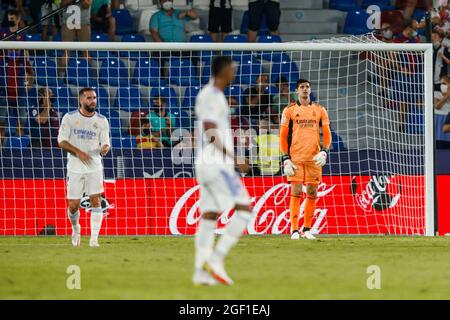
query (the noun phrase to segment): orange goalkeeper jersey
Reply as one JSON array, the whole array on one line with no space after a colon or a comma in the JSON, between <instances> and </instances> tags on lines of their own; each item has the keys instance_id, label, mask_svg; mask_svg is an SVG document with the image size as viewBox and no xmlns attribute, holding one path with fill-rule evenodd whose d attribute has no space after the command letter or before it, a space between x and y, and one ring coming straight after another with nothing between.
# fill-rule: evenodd
<instances>
[{"instance_id":1,"label":"orange goalkeeper jersey","mask_svg":"<svg viewBox=\"0 0 450 320\"><path fill-rule=\"evenodd\" d=\"M312 103L307 106L301 106L296 103L292 103L283 110L281 121L281 126L292 127L289 131L290 137L289 155L294 163L304 161L313 161L313 157L320 151L320 126L327 126L330 124L326 109L322 106L316 103Z\"/></svg>"}]
</instances>

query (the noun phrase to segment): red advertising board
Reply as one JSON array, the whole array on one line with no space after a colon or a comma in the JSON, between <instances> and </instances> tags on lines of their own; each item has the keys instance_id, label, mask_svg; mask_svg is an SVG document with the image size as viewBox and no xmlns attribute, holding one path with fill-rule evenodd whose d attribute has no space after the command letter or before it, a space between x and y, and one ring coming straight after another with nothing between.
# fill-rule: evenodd
<instances>
[{"instance_id":1,"label":"red advertising board","mask_svg":"<svg viewBox=\"0 0 450 320\"><path fill-rule=\"evenodd\" d=\"M318 199L313 231L324 234L424 234L424 180L422 176L326 176L318 191ZM104 198L102 204L105 209L105 217L101 234L116 235L146 235L193 234L200 215L198 209L198 187L194 178L159 178L157 179L125 179L105 182ZM55 227L58 235L70 234L71 229L67 216L67 205L65 197L65 180L0 180L0 198L2 202L0 210L0 235L37 235L45 227L51 225ZM282 177L253 177L243 179L253 200L254 217L246 231L250 234L282 234L289 233L289 186ZM226 225L233 212L229 210L222 213L218 221L218 233ZM83 234L89 234L89 215L83 208L80 223L83 227ZM88 210L89 202L84 198L81 205ZM300 209L302 216L304 203Z\"/></svg>"},{"instance_id":2,"label":"red advertising board","mask_svg":"<svg viewBox=\"0 0 450 320\"><path fill-rule=\"evenodd\" d=\"M437 178L437 186L436 190L438 203L438 227L439 235L443 235L450 234L450 198L448 193L447 193L450 188L450 175L438 175Z\"/></svg>"}]
</instances>

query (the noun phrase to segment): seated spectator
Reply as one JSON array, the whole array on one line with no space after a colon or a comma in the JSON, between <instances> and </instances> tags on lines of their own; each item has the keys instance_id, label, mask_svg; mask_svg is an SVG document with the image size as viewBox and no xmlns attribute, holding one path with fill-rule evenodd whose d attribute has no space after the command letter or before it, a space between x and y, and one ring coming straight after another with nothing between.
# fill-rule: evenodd
<instances>
[{"instance_id":1,"label":"seated spectator","mask_svg":"<svg viewBox=\"0 0 450 320\"><path fill-rule=\"evenodd\" d=\"M379 29L377 35L376 33L376 38L381 41L388 43L392 43L393 39L393 31L392 31L390 23L384 22L381 26L380 31Z\"/></svg>"},{"instance_id":2,"label":"seated spectator","mask_svg":"<svg viewBox=\"0 0 450 320\"><path fill-rule=\"evenodd\" d=\"M402 32L393 39L394 44L395 43L420 43L420 38L417 31L415 27L414 21L410 21L410 22L406 24L406 26Z\"/></svg>"},{"instance_id":3,"label":"seated spectator","mask_svg":"<svg viewBox=\"0 0 450 320\"><path fill-rule=\"evenodd\" d=\"M24 135L24 127L26 124L28 116L26 96L28 91L32 88L34 80L34 73L28 58L29 54L27 50L17 50L12 49L8 50L0 50L0 73L1 81L0 88L3 92L0 96L0 144L4 136L4 131L8 116L8 110L15 112L16 122L16 133L19 137ZM16 32L19 28L21 17L20 13L16 10L10 10L7 15L9 27L0 29L0 40ZM20 41L25 41L24 34L14 36L11 40Z\"/></svg>"},{"instance_id":4,"label":"seated spectator","mask_svg":"<svg viewBox=\"0 0 450 320\"><path fill-rule=\"evenodd\" d=\"M57 146L57 139L59 124L60 126L58 112L53 108L51 100L53 93L50 88L41 88L38 92L38 98L36 103L30 109L31 116L30 117L30 130L31 146L37 148L48 148Z\"/></svg>"},{"instance_id":5,"label":"seated spectator","mask_svg":"<svg viewBox=\"0 0 450 320\"><path fill-rule=\"evenodd\" d=\"M49 29L53 38L57 35L59 27L60 27L59 22L59 17L58 15L54 15L53 17L45 20L41 22L42 28L42 36L41 36L43 41L47 41L48 39L48 35ZM45 0L41 7L41 17L43 17L58 9L58 5L56 4L54 0Z\"/></svg>"},{"instance_id":6,"label":"seated spectator","mask_svg":"<svg viewBox=\"0 0 450 320\"><path fill-rule=\"evenodd\" d=\"M216 42L221 42L227 34L232 31L232 11L231 0L210 0L209 16L208 23L208 30L211 34L211 38Z\"/></svg>"},{"instance_id":7,"label":"seated spectator","mask_svg":"<svg viewBox=\"0 0 450 320\"><path fill-rule=\"evenodd\" d=\"M173 115L166 109L167 105L165 99L160 97L156 97L153 101L153 105L152 109L148 115L152 135L160 137L162 144L167 147L171 147L171 133L172 129L175 125L175 119Z\"/></svg>"},{"instance_id":8,"label":"seated spectator","mask_svg":"<svg viewBox=\"0 0 450 320\"><path fill-rule=\"evenodd\" d=\"M436 148L450 148L450 135L443 132L443 128L445 124L447 116L450 111L450 81L449 76L445 75L441 77L441 83L440 90L435 90L434 93L435 122L435 130Z\"/></svg>"},{"instance_id":9,"label":"seated spectator","mask_svg":"<svg viewBox=\"0 0 450 320\"><path fill-rule=\"evenodd\" d=\"M278 35L279 33L278 28L280 23L280 19L281 13L279 0L249 0L249 7L248 12L249 16L248 37L248 42L256 42L257 35L260 28L260 26L263 15L265 15L267 22L268 28L271 35Z\"/></svg>"},{"instance_id":10,"label":"seated spectator","mask_svg":"<svg viewBox=\"0 0 450 320\"><path fill-rule=\"evenodd\" d=\"M241 114L240 107L238 103L238 98L234 97L229 97L228 101L230 108L230 123L232 130L236 130L241 129L247 130L249 128L249 124L246 118L242 117Z\"/></svg>"},{"instance_id":11,"label":"seated spectator","mask_svg":"<svg viewBox=\"0 0 450 320\"><path fill-rule=\"evenodd\" d=\"M89 42L91 39L91 28L90 24L91 12L91 8L92 0L83 0L77 5L81 8L80 15L80 26L70 25L74 23L71 18L73 12L69 10L65 11L62 15L61 22L61 33L62 41L76 41ZM65 72L69 57L69 53L68 50L64 50L62 58L59 67L59 73L61 77ZM65 7L72 4L72 0L61 0L61 7ZM86 58L89 59L88 51L84 51L83 53Z\"/></svg>"},{"instance_id":12,"label":"seated spectator","mask_svg":"<svg viewBox=\"0 0 450 320\"><path fill-rule=\"evenodd\" d=\"M269 104L261 104L261 96L258 91L254 86L245 90L243 94L244 96L244 101L243 105L241 109L241 115L246 118L249 123L251 127L257 129L258 124L260 119L267 111Z\"/></svg>"},{"instance_id":13,"label":"seated spectator","mask_svg":"<svg viewBox=\"0 0 450 320\"><path fill-rule=\"evenodd\" d=\"M258 148L258 153L257 162L259 171L261 175L278 175L281 169L280 160L280 144L279 131L275 124L271 124L268 119L262 119L260 122L259 134L256 140Z\"/></svg>"},{"instance_id":14,"label":"seated spectator","mask_svg":"<svg viewBox=\"0 0 450 320\"><path fill-rule=\"evenodd\" d=\"M137 136L142 134L143 126L143 122L144 120L148 122L148 117L149 111L141 111L137 110L139 111L133 111L130 116L129 129L129 134L133 136Z\"/></svg>"},{"instance_id":15,"label":"seated spectator","mask_svg":"<svg viewBox=\"0 0 450 320\"><path fill-rule=\"evenodd\" d=\"M291 94L288 80L283 76L277 80L277 87L280 92L272 97L272 101L271 113L278 116L282 114L283 109L291 103L297 101L297 96L294 91Z\"/></svg>"},{"instance_id":16,"label":"seated spectator","mask_svg":"<svg viewBox=\"0 0 450 320\"><path fill-rule=\"evenodd\" d=\"M442 46L442 42L443 38L441 33L437 31L432 31L433 54L434 76L434 86L436 90L440 90L441 77L447 74L448 66L450 63L450 53L447 47Z\"/></svg>"},{"instance_id":17,"label":"seated spectator","mask_svg":"<svg viewBox=\"0 0 450 320\"><path fill-rule=\"evenodd\" d=\"M450 113L448 114L447 114L442 130L445 133L450 134Z\"/></svg>"},{"instance_id":18,"label":"seated spectator","mask_svg":"<svg viewBox=\"0 0 450 320\"><path fill-rule=\"evenodd\" d=\"M141 123L142 129L142 130L141 134L136 137L137 147L137 148L146 149L160 148L163 147L163 146L160 140L159 133L159 132L154 133L152 132L150 123L148 119L142 119Z\"/></svg>"},{"instance_id":19,"label":"seated spectator","mask_svg":"<svg viewBox=\"0 0 450 320\"><path fill-rule=\"evenodd\" d=\"M121 0L111 0L111 6L113 10L119 10L121 5ZM149 1L151 0L147 0Z\"/></svg>"},{"instance_id":20,"label":"seated spectator","mask_svg":"<svg viewBox=\"0 0 450 320\"><path fill-rule=\"evenodd\" d=\"M160 10L152 15L150 22L150 30L153 41L158 42L186 42L185 26L187 21L198 18L198 15L196 11L192 9L185 11L181 11L177 9L173 9L173 2L170 0L160 0Z\"/></svg>"},{"instance_id":21,"label":"seated spectator","mask_svg":"<svg viewBox=\"0 0 450 320\"><path fill-rule=\"evenodd\" d=\"M116 20L112 15L111 0L92 0L91 11L91 16L92 30L103 32L108 34L110 41L115 41L116 24Z\"/></svg>"}]
</instances>

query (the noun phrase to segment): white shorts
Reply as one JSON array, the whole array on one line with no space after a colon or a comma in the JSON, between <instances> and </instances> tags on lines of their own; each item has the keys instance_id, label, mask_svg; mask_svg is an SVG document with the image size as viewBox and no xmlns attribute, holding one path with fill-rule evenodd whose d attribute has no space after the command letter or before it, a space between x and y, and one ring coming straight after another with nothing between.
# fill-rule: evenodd
<instances>
[{"instance_id":1,"label":"white shorts","mask_svg":"<svg viewBox=\"0 0 450 320\"><path fill-rule=\"evenodd\" d=\"M103 183L103 170L90 173L83 174L79 173L68 172L67 177L67 199L81 199L85 193L88 195L100 194L104 192Z\"/></svg>"},{"instance_id":2,"label":"white shorts","mask_svg":"<svg viewBox=\"0 0 450 320\"><path fill-rule=\"evenodd\" d=\"M250 197L239 175L233 170L222 169L214 166L198 166L196 169L196 176L197 180L200 185L200 195L199 206L201 214L208 212L221 212L225 210L234 208L235 205L250 205Z\"/></svg>"}]
</instances>

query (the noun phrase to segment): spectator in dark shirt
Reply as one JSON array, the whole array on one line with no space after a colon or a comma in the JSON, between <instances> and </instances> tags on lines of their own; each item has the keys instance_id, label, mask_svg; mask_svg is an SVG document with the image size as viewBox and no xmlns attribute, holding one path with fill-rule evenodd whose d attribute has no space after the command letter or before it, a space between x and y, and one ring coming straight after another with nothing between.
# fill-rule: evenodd
<instances>
[{"instance_id":1,"label":"spectator in dark shirt","mask_svg":"<svg viewBox=\"0 0 450 320\"><path fill-rule=\"evenodd\" d=\"M447 115L447 116L444 123L443 129L442 129L444 133L450 133L450 111Z\"/></svg>"},{"instance_id":2,"label":"spectator in dark shirt","mask_svg":"<svg viewBox=\"0 0 450 320\"><path fill-rule=\"evenodd\" d=\"M24 129L28 116L26 96L34 81L34 73L29 61L29 55L27 50L17 50L11 49L9 50L0 50L0 75L3 89L3 93L0 97L0 144L4 136L4 128L6 124L8 115L8 109L15 112L16 124L16 134L21 137L24 133ZM7 13L9 26L0 30L0 39L4 38L17 31L21 20L21 16L17 10L12 10ZM20 34L10 40L23 41L25 40L24 34Z\"/></svg>"},{"instance_id":3,"label":"spectator in dark shirt","mask_svg":"<svg viewBox=\"0 0 450 320\"><path fill-rule=\"evenodd\" d=\"M59 117L57 111L53 108L51 100L53 94L50 88L40 88L38 94L38 98L32 106L30 110L30 128L31 146L38 148L48 148L57 146L57 139L59 124Z\"/></svg>"},{"instance_id":4,"label":"spectator in dark shirt","mask_svg":"<svg viewBox=\"0 0 450 320\"><path fill-rule=\"evenodd\" d=\"M420 38L417 31L414 27L415 24L414 21L410 21L401 33L393 39L394 44L395 43L420 43Z\"/></svg>"},{"instance_id":5,"label":"spectator in dark shirt","mask_svg":"<svg viewBox=\"0 0 450 320\"><path fill-rule=\"evenodd\" d=\"M91 7L91 16L92 30L99 31L103 32L108 34L110 41L115 41L116 24L116 20L112 15L111 0L93 0Z\"/></svg>"},{"instance_id":6,"label":"spectator in dark shirt","mask_svg":"<svg viewBox=\"0 0 450 320\"><path fill-rule=\"evenodd\" d=\"M208 25L208 31L210 32L212 39L216 42L221 42L226 35L232 31L232 11L231 0L210 0L209 16Z\"/></svg>"}]
</instances>

